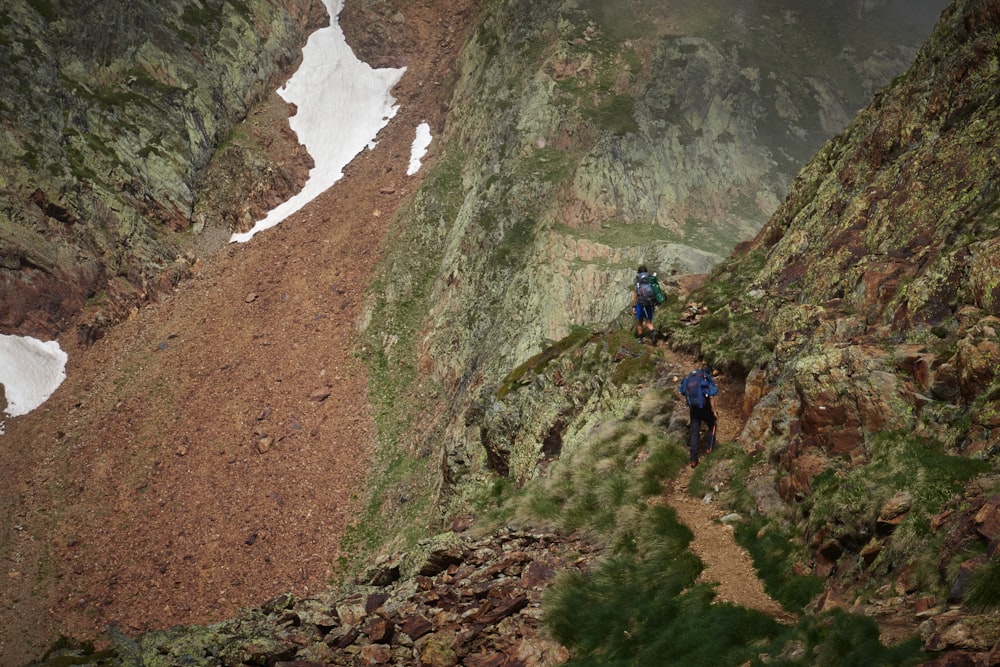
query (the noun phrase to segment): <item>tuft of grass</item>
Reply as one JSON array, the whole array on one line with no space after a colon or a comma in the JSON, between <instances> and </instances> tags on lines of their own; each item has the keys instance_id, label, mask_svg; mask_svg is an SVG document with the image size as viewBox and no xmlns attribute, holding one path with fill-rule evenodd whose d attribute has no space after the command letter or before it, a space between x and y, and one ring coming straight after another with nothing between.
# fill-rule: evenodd
<instances>
[{"instance_id":1,"label":"tuft of grass","mask_svg":"<svg viewBox=\"0 0 1000 667\"><path fill-rule=\"evenodd\" d=\"M830 667L882 665L895 666L914 665L924 661L927 657L921 650L917 636L889 648L880 643L878 626L873 619L836 609L820 615L805 617L794 630L793 637L802 647L800 659L771 663L785 665L809 665L819 667Z\"/></svg>"},{"instance_id":2,"label":"tuft of grass","mask_svg":"<svg viewBox=\"0 0 1000 667\"><path fill-rule=\"evenodd\" d=\"M736 527L735 538L750 554L766 591L789 612L800 613L824 589L824 579L810 575L795 575L791 570L795 562L805 558L804 548L796 544L791 531L769 523L762 517L758 516Z\"/></svg>"},{"instance_id":3,"label":"tuft of grass","mask_svg":"<svg viewBox=\"0 0 1000 667\"><path fill-rule=\"evenodd\" d=\"M773 640L779 633L778 623L762 614L726 604L714 604L714 593L708 584L694 584L702 564L687 550L692 534L678 520L672 508L656 506L648 508L633 546L605 560L592 574L572 573L560 577L546 595L544 623L559 641L573 650L575 656L568 665L730 665L748 661L754 653L752 643L756 640Z\"/></svg>"},{"instance_id":4,"label":"tuft of grass","mask_svg":"<svg viewBox=\"0 0 1000 667\"><path fill-rule=\"evenodd\" d=\"M635 508L644 498L662 492L664 479L673 474L683 465L683 453L660 439L651 442L648 435L622 427L611 429L590 443L573 452L566 452L552 469L548 478L540 480L526 489L521 511L529 519L551 522L568 531L583 530L615 540L636 530ZM640 465L636 463L639 453L650 453Z\"/></svg>"},{"instance_id":5,"label":"tuft of grass","mask_svg":"<svg viewBox=\"0 0 1000 667\"><path fill-rule=\"evenodd\" d=\"M973 573L967 586L965 597L965 602L971 609L983 612L1000 608L1000 560L993 558Z\"/></svg>"},{"instance_id":6,"label":"tuft of grass","mask_svg":"<svg viewBox=\"0 0 1000 667\"><path fill-rule=\"evenodd\" d=\"M663 480L675 477L680 469L686 462L686 457L683 449L675 446L654 447L639 473L637 482L640 495L644 497L653 496L663 491Z\"/></svg>"}]
</instances>

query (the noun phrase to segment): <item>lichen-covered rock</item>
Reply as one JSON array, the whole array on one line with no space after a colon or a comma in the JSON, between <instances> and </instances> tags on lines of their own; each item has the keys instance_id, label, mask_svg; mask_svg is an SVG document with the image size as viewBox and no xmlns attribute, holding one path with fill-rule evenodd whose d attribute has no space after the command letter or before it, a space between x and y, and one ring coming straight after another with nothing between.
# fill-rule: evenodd
<instances>
[{"instance_id":1,"label":"lichen-covered rock","mask_svg":"<svg viewBox=\"0 0 1000 667\"><path fill-rule=\"evenodd\" d=\"M815 572L830 579L830 590L869 589L895 575L906 602L883 601L889 607L925 605L918 600L951 598L952 604L963 604L966 587L987 560L969 555L994 550L993 537L976 531L978 511L990 527L993 514L980 496L995 493L996 440L1000 435L998 400L997 244L1000 203L995 183L1000 157L983 139L1000 128L1000 111L995 98L1000 81L1000 7L994 2L963 0L951 3L911 68L873 101L840 135L828 142L799 174L787 198L755 239L710 273L703 288L691 294L704 308L698 324L674 331L675 343L747 372L743 449L771 467L771 482L791 510L808 514L797 522L815 554ZM964 652L983 665L996 637L973 628L995 624L996 613L975 621L942 622L924 634L925 649ZM925 520L937 537L925 534Z\"/></svg>"},{"instance_id":2,"label":"lichen-covered rock","mask_svg":"<svg viewBox=\"0 0 1000 667\"><path fill-rule=\"evenodd\" d=\"M1000 363L1000 339L997 334L1000 329L1000 319L990 316L981 320L966 330L964 336L958 341L955 362L961 396L968 402L972 402L986 390L995 380Z\"/></svg>"},{"instance_id":3,"label":"lichen-covered rock","mask_svg":"<svg viewBox=\"0 0 1000 667\"><path fill-rule=\"evenodd\" d=\"M387 262L399 287L376 306L374 339L392 368L415 349L414 366L453 396L441 435L448 485L476 475L485 457L496 470L520 479L534 465L537 443L547 438L566 406L543 398L537 402L538 415L517 428L529 408L491 401L488 394L513 370L580 326L627 318L634 272L642 262L665 278L672 272L704 272L761 225L777 207L799 165L865 101L889 71L900 71L914 52L899 43L876 53L855 39L853 30L834 31L799 19L797 11L775 18L720 3L719 19L673 11L661 15L652 5L615 7L614 17L603 8L506 0L484 7L479 27L465 50L444 143L450 147L408 209L406 235ZM889 17L873 6L856 11L830 4L831 19L845 26L876 25ZM774 41L798 43L803 61L774 61ZM409 327L414 346L390 344ZM844 58L824 57L829 40L839 40L834 50ZM378 1L358 10L386 16ZM481 416L490 421L486 429L468 427ZM845 88L833 81L857 82Z\"/></svg>"},{"instance_id":4,"label":"lichen-covered rock","mask_svg":"<svg viewBox=\"0 0 1000 667\"><path fill-rule=\"evenodd\" d=\"M218 210L204 204L213 198L203 190L205 170L213 154L251 107L267 99L294 65L307 34L324 23L326 11L318 0L251 0L242 3L156 2L106 2L92 8L68 4L55 11L50 4L14 0L0 9L3 38L0 42L0 104L5 122L0 132L0 267L0 329L50 337L65 330L86 305L113 321L185 276L186 267L174 263L192 242L188 229L219 225ZM224 186L260 180L249 168L232 169ZM105 325L94 320L85 323L84 343ZM288 165L291 179L305 176L301 165Z\"/></svg>"}]
</instances>

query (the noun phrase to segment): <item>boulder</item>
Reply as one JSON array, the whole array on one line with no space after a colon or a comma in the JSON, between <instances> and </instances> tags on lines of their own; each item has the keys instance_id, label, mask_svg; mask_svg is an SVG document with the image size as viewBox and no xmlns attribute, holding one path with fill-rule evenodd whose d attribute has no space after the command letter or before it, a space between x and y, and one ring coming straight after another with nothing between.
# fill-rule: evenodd
<instances>
[{"instance_id":1,"label":"boulder","mask_svg":"<svg viewBox=\"0 0 1000 667\"><path fill-rule=\"evenodd\" d=\"M1000 635L1000 618L989 615L943 615L924 622L920 627L920 635L924 650L932 651L947 651L958 650L988 652L995 646Z\"/></svg>"},{"instance_id":2,"label":"boulder","mask_svg":"<svg viewBox=\"0 0 1000 667\"><path fill-rule=\"evenodd\" d=\"M1000 495L995 495L988 499L974 516L975 527L978 533L991 543L997 543L1000 539Z\"/></svg>"},{"instance_id":3,"label":"boulder","mask_svg":"<svg viewBox=\"0 0 1000 667\"><path fill-rule=\"evenodd\" d=\"M963 399L968 402L972 402L986 390L996 377L996 370L1000 365L1000 343L997 339L997 331L1000 327L996 317L987 317L969 329L966 336L959 341L955 357L960 392Z\"/></svg>"},{"instance_id":4,"label":"boulder","mask_svg":"<svg viewBox=\"0 0 1000 667\"><path fill-rule=\"evenodd\" d=\"M880 535L886 535L890 533L905 519L913 504L913 497L910 492L905 490L898 492L885 502L879 512L875 527L876 532Z\"/></svg>"}]
</instances>

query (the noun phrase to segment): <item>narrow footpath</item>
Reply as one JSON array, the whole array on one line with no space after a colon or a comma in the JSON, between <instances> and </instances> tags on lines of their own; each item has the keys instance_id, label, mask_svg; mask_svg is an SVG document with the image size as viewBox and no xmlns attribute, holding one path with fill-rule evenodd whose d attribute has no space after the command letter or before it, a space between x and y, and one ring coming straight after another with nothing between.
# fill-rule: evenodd
<instances>
[{"instance_id":1,"label":"narrow footpath","mask_svg":"<svg viewBox=\"0 0 1000 667\"><path fill-rule=\"evenodd\" d=\"M680 521L690 528L694 535L690 548L705 566L697 581L715 582L717 599L766 613L782 622L793 623L796 619L767 594L748 553L734 540L734 528L718 521L729 512L710 497L694 497L688 489L696 470L685 466L678 476L666 487L663 500L676 511ZM744 423L741 408L743 393L743 383L719 375L716 379L719 390L716 407L719 417L717 440L720 446L733 442L742 430ZM672 367L690 370L695 367L695 360L661 345L659 349L665 361ZM700 466L712 466L712 456L702 456Z\"/></svg>"},{"instance_id":2,"label":"narrow footpath","mask_svg":"<svg viewBox=\"0 0 1000 667\"><path fill-rule=\"evenodd\" d=\"M733 527L718 521L726 514L716 503L693 497L687 491L694 470L685 467L666 494L666 503L676 510L679 520L691 529L694 534L690 547L693 552L704 564L704 569L698 579L699 582L716 582L717 600L732 603L768 614L783 622L794 623L796 619L767 594L748 553L735 542Z\"/></svg>"}]
</instances>

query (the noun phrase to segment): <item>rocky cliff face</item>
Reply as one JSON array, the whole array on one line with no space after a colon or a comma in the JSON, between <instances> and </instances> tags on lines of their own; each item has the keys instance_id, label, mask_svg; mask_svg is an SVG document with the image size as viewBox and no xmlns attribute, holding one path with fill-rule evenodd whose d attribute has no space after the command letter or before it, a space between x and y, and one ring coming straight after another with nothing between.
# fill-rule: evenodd
<instances>
[{"instance_id":1,"label":"rocky cliff face","mask_svg":"<svg viewBox=\"0 0 1000 667\"><path fill-rule=\"evenodd\" d=\"M714 342L693 332L711 356L744 366L757 392L747 400L747 410L753 415L772 392L787 386L796 407L783 408L801 418L803 446L863 460L872 435L891 430L915 431L946 443L965 456L992 456L994 399L989 388L995 383L998 268L994 252L998 228L997 155L983 140L1000 122L996 105L997 4L972 1L951 6L911 70L877 98L844 133L824 146L799 176L789 197L756 239L712 275L718 283L710 309L721 334ZM766 443L769 434L759 428L744 434L748 443ZM961 413L971 418L957 433L953 430ZM738 342L746 353L740 354L726 344Z\"/></svg>"},{"instance_id":2,"label":"rocky cliff face","mask_svg":"<svg viewBox=\"0 0 1000 667\"><path fill-rule=\"evenodd\" d=\"M696 346L718 363L730 364L748 374L744 409L749 421L739 440L747 451L759 455L812 551L811 569L829 579L827 605L852 600L861 581L873 588L886 585L877 598L907 599L907 605L971 599L970 580L987 576L996 545L997 459L998 278L997 241L1000 225L997 153L986 138L999 129L1000 4L972 0L951 5L909 72L880 94L841 135L826 144L799 175L788 198L755 240L711 274L712 286L700 292L709 313L699 326L680 331L679 340ZM936 638L937 649L957 646Z\"/></svg>"},{"instance_id":3,"label":"rocky cliff face","mask_svg":"<svg viewBox=\"0 0 1000 667\"><path fill-rule=\"evenodd\" d=\"M446 475L486 467L480 433L470 423L505 375L578 325L612 321L630 301L629 282L639 262L664 272L701 273L717 263L739 240L749 238L778 207L798 166L870 99L871 93L905 67L943 3L922 4L904 17L884 3L826 4L815 12L801 12L791 3L776 3L769 9L733 7L726 3L630 3L610 8L598 3L523 3L510 1L490 4L465 52L447 127L440 129L443 156L407 213L404 235L390 259L385 300L375 307L374 346L389 368L413 368L385 380L395 385L417 376L434 381L451 399L437 445L446 444Z\"/></svg>"},{"instance_id":4,"label":"rocky cliff face","mask_svg":"<svg viewBox=\"0 0 1000 667\"><path fill-rule=\"evenodd\" d=\"M274 141L295 141L272 127L249 137L230 134L252 106L266 100L295 62L306 34L329 20L321 3L314 1L178 2L107 2L92 6L71 2L9 2L0 11L4 33L0 46L0 105L4 119L0 144L0 330L50 337L73 325L83 310L81 340L88 343L108 325L185 275L204 230L242 227L298 186L308 167L308 158L289 166L264 164L262 147ZM218 168L209 173L209 162L220 147Z\"/></svg>"}]
</instances>

